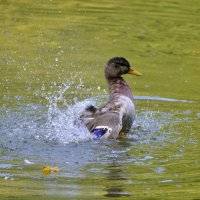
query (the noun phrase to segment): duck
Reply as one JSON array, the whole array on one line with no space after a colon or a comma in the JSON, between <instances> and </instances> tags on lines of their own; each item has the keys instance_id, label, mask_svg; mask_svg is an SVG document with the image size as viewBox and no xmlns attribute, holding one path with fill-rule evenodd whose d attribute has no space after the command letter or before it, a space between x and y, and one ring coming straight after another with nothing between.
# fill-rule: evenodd
<instances>
[{"instance_id":1,"label":"duck","mask_svg":"<svg viewBox=\"0 0 200 200\"><path fill-rule=\"evenodd\" d=\"M115 139L120 137L120 136L128 133L136 117L135 104L133 96L131 89L127 83L122 76L127 74L139 76L143 75L139 71L132 69L128 61L123 57L112 57L107 63L104 70L106 79L108 84L109 97L107 103L101 107L97 108L92 105L88 105L81 114L80 118L83 123L87 128L91 134L92 138L96 139L99 138L106 138L106 139L110 138Z\"/></svg>"}]
</instances>

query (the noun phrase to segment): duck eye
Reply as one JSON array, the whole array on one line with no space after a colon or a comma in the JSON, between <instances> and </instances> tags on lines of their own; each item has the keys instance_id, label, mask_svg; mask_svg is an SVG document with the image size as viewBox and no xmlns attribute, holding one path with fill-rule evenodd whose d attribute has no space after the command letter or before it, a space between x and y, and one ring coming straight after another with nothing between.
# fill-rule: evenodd
<instances>
[{"instance_id":1,"label":"duck eye","mask_svg":"<svg viewBox=\"0 0 200 200\"><path fill-rule=\"evenodd\" d=\"M126 66L122 66L122 69L124 73L128 73L129 69L130 68Z\"/></svg>"}]
</instances>

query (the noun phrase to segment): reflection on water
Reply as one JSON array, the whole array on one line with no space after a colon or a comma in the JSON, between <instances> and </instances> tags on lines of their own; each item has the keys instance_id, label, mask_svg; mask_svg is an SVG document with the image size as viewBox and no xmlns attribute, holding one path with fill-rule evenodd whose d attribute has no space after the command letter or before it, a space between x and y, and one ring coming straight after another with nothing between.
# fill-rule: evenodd
<instances>
[{"instance_id":1,"label":"reflection on water","mask_svg":"<svg viewBox=\"0 0 200 200\"><path fill-rule=\"evenodd\" d=\"M59 199L108 199L199 199L199 176L199 120L200 116L199 97L199 69L200 57L199 44L200 28L199 1L193 0L189 1L185 0L143 1L136 0L116 1L54 1L50 0L40 1L39 0L0 1L0 10L0 126L0 198L5 199ZM135 97L137 112L137 118L131 130L127 136L118 140L92 140L87 130L78 120L80 112L89 104L94 104L98 106L106 101L107 96L107 84L104 79L103 67L108 59L114 56L123 56L127 58L133 67L142 71L143 77L133 79L127 76L127 81L132 89ZM59 172L45 176L42 172L43 166L59 166Z\"/></svg>"},{"instance_id":2,"label":"reflection on water","mask_svg":"<svg viewBox=\"0 0 200 200\"><path fill-rule=\"evenodd\" d=\"M107 194L105 194L105 196L110 197L117 197L130 196L132 195L125 191L126 188L122 185L119 185L115 183L115 180L121 180L126 181L128 180L127 177L124 176L123 169L121 169L121 167L117 162L116 160L113 160L113 164L112 162L107 168L108 171L106 179L113 181L113 184L109 185L106 189Z\"/></svg>"}]
</instances>

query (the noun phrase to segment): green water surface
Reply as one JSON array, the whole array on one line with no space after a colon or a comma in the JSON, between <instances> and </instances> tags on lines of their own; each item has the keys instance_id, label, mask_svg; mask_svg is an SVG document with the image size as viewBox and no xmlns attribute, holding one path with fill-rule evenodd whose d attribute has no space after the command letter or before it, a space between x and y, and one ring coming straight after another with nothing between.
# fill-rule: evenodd
<instances>
[{"instance_id":1,"label":"green water surface","mask_svg":"<svg viewBox=\"0 0 200 200\"><path fill-rule=\"evenodd\" d=\"M200 116L200 82L200 0L104 0L100 1L92 0L0 0L0 132L1 136L0 149L0 199L139 199L200 199L200 148L199 144ZM104 65L113 56L122 56L128 59L132 66L143 73L143 77L125 77L133 91L134 96L147 97L142 99L136 97L138 120L130 137L114 141L92 142L83 142L64 144L51 144L41 143L38 152L34 147L34 136L37 132L37 127L45 121L46 113L43 109L51 103L47 97L55 95L69 83L69 88L62 92L61 100L56 101L56 105L64 107L94 96L107 94L107 84L104 78ZM49 176L44 176L41 171L44 165L59 165L60 171ZM170 101L153 98L149 101L149 97L159 97L185 101ZM24 138L30 129L34 133L26 142ZM25 159L31 160L35 164L26 164ZM15 140L12 136L13 132L18 133ZM38 116L42 116L41 122ZM33 116L35 125L33 127Z\"/></svg>"}]
</instances>

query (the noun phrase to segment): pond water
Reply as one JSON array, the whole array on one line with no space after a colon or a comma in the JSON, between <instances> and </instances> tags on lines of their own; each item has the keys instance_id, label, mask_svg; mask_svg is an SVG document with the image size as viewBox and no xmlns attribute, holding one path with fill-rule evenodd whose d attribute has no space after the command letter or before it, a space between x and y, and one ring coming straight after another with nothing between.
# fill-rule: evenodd
<instances>
[{"instance_id":1,"label":"pond water","mask_svg":"<svg viewBox=\"0 0 200 200\"><path fill-rule=\"evenodd\" d=\"M200 146L199 142L200 118L200 95L199 91L200 59L200 1L196 0L148 0L101 1L91 0L84 1L24 0L1 0L0 5L0 144L0 199L126 199L200 199ZM104 103L107 98L107 84L105 80L103 71L106 62L113 56L122 56L128 59L132 66L143 73L143 77L125 77L133 91L135 97L137 113L137 118L129 134L124 138L113 140L92 140L87 130L78 120L78 116L85 106L91 103L98 106ZM59 171L45 175L42 171L44 166L58 166Z\"/></svg>"}]
</instances>

